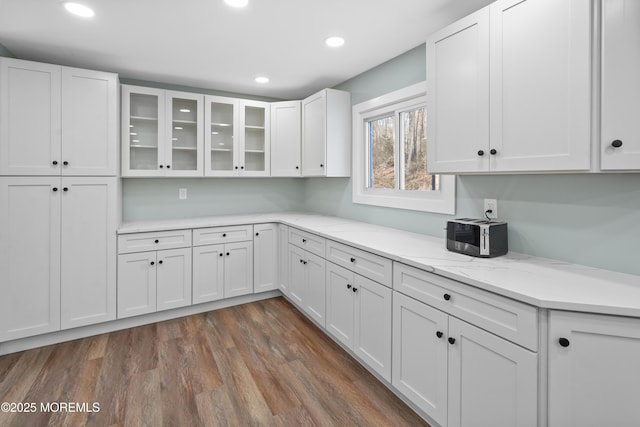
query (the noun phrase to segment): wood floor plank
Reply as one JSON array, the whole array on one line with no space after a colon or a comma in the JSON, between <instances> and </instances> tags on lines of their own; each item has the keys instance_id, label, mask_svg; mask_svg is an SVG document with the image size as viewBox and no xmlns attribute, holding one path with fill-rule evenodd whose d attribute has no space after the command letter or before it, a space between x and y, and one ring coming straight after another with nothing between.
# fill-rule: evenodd
<instances>
[{"instance_id":1,"label":"wood floor plank","mask_svg":"<svg viewBox=\"0 0 640 427\"><path fill-rule=\"evenodd\" d=\"M100 412L67 412L23 414L0 413L0 426L184 426L429 426L425 422L328 336L282 297L267 300L87 338L0 357L0 402L13 401L99 403Z\"/></svg>"}]
</instances>

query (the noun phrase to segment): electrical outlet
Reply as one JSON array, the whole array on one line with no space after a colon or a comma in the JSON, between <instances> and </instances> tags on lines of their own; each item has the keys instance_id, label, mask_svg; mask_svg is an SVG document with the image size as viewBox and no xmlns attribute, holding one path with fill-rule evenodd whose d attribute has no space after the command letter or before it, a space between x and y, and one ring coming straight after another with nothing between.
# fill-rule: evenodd
<instances>
[{"instance_id":1,"label":"electrical outlet","mask_svg":"<svg viewBox=\"0 0 640 427\"><path fill-rule=\"evenodd\" d=\"M484 199L484 214L486 218L493 219L497 219L498 217L497 203L497 199ZM491 213L486 211L491 210Z\"/></svg>"},{"instance_id":2,"label":"electrical outlet","mask_svg":"<svg viewBox=\"0 0 640 427\"><path fill-rule=\"evenodd\" d=\"M180 188L179 191L179 198L180 200L184 200L187 199L187 189L185 188Z\"/></svg>"}]
</instances>

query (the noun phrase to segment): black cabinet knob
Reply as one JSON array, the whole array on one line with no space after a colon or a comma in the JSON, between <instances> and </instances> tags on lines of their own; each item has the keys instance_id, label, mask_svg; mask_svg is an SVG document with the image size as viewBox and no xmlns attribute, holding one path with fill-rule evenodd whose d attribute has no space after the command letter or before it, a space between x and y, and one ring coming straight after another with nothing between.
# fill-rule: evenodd
<instances>
[{"instance_id":1,"label":"black cabinet knob","mask_svg":"<svg viewBox=\"0 0 640 427\"><path fill-rule=\"evenodd\" d=\"M351 257L350 260L350 262L355 263L356 259L353 257Z\"/></svg>"},{"instance_id":2,"label":"black cabinet knob","mask_svg":"<svg viewBox=\"0 0 640 427\"><path fill-rule=\"evenodd\" d=\"M158 242L159 244L159 240L157 239L153 242L157 244Z\"/></svg>"},{"instance_id":3,"label":"black cabinet knob","mask_svg":"<svg viewBox=\"0 0 640 427\"><path fill-rule=\"evenodd\" d=\"M163 165L159 165L160 170L161 169L165 167Z\"/></svg>"},{"instance_id":4,"label":"black cabinet knob","mask_svg":"<svg viewBox=\"0 0 640 427\"><path fill-rule=\"evenodd\" d=\"M166 165L167 168L171 168L171 166L170 165Z\"/></svg>"},{"instance_id":5,"label":"black cabinet knob","mask_svg":"<svg viewBox=\"0 0 640 427\"><path fill-rule=\"evenodd\" d=\"M455 338L451 337L449 337L448 340L449 343L453 345L455 342L456 341Z\"/></svg>"},{"instance_id":6,"label":"black cabinet knob","mask_svg":"<svg viewBox=\"0 0 640 427\"><path fill-rule=\"evenodd\" d=\"M225 254L222 253L220 253L219 256L221 257Z\"/></svg>"},{"instance_id":7,"label":"black cabinet knob","mask_svg":"<svg viewBox=\"0 0 640 427\"><path fill-rule=\"evenodd\" d=\"M303 264L306 265L307 263L307 261L304 261Z\"/></svg>"},{"instance_id":8,"label":"black cabinet knob","mask_svg":"<svg viewBox=\"0 0 640 427\"><path fill-rule=\"evenodd\" d=\"M623 144L623 142L621 140L617 139L613 141L612 140L611 146L615 148L618 148L622 146Z\"/></svg>"},{"instance_id":9,"label":"black cabinet knob","mask_svg":"<svg viewBox=\"0 0 640 427\"><path fill-rule=\"evenodd\" d=\"M451 299L451 295L450 294L446 294L446 292L443 296L443 298L447 301L449 301Z\"/></svg>"},{"instance_id":10,"label":"black cabinet knob","mask_svg":"<svg viewBox=\"0 0 640 427\"><path fill-rule=\"evenodd\" d=\"M57 187L53 187L52 190L53 192L57 192L58 190L58 188Z\"/></svg>"},{"instance_id":11,"label":"black cabinet knob","mask_svg":"<svg viewBox=\"0 0 640 427\"><path fill-rule=\"evenodd\" d=\"M497 150L495 149L491 149L490 152L491 155L493 155L497 154Z\"/></svg>"},{"instance_id":12,"label":"black cabinet knob","mask_svg":"<svg viewBox=\"0 0 640 427\"><path fill-rule=\"evenodd\" d=\"M296 166L296 170L300 169L299 168L299 166Z\"/></svg>"},{"instance_id":13,"label":"black cabinet knob","mask_svg":"<svg viewBox=\"0 0 640 427\"><path fill-rule=\"evenodd\" d=\"M324 166L324 164L320 164L320 167L323 168Z\"/></svg>"},{"instance_id":14,"label":"black cabinet knob","mask_svg":"<svg viewBox=\"0 0 640 427\"><path fill-rule=\"evenodd\" d=\"M226 252L226 256L230 256L230 253L228 252Z\"/></svg>"},{"instance_id":15,"label":"black cabinet knob","mask_svg":"<svg viewBox=\"0 0 640 427\"><path fill-rule=\"evenodd\" d=\"M66 192L69 190L68 187L63 187L63 191Z\"/></svg>"},{"instance_id":16,"label":"black cabinet knob","mask_svg":"<svg viewBox=\"0 0 640 427\"><path fill-rule=\"evenodd\" d=\"M63 161L63 165L66 166L70 165L69 164L69 162L67 161Z\"/></svg>"},{"instance_id":17,"label":"black cabinet knob","mask_svg":"<svg viewBox=\"0 0 640 427\"><path fill-rule=\"evenodd\" d=\"M304 263L304 260L300 259L299 261L301 264Z\"/></svg>"},{"instance_id":18,"label":"black cabinet knob","mask_svg":"<svg viewBox=\"0 0 640 427\"><path fill-rule=\"evenodd\" d=\"M352 287L352 285L348 284L347 285L347 289L351 289Z\"/></svg>"},{"instance_id":19,"label":"black cabinet knob","mask_svg":"<svg viewBox=\"0 0 640 427\"><path fill-rule=\"evenodd\" d=\"M358 288L354 287L352 288L354 289L352 289L355 294L358 290Z\"/></svg>"},{"instance_id":20,"label":"black cabinet knob","mask_svg":"<svg viewBox=\"0 0 640 427\"><path fill-rule=\"evenodd\" d=\"M155 265L155 262L151 261L150 264L150 265L154 266L152 265Z\"/></svg>"},{"instance_id":21,"label":"black cabinet knob","mask_svg":"<svg viewBox=\"0 0 640 427\"><path fill-rule=\"evenodd\" d=\"M235 166L235 170L239 169L238 168L238 166Z\"/></svg>"},{"instance_id":22,"label":"black cabinet knob","mask_svg":"<svg viewBox=\"0 0 640 427\"><path fill-rule=\"evenodd\" d=\"M561 337L558 341L561 346L564 347L568 347L570 345L570 341L567 338Z\"/></svg>"},{"instance_id":23,"label":"black cabinet knob","mask_svg":"<svg viewBox=\"0 0 640 427\"><path fill-rule=\"evenodd\" d=\"M259 233L257 232L254 234L257 236L259 236Z\"/></svg>"},{"instance_id":24,"label":"black cabinet knob","mask_svg":"<svg viewBox=\"0 0 640 427\"><path fill-rule=\"evenodd\" d=\"M478 150L477 155L479 156L483 156L485 154L483 150Z\"/></svg>"},{"instance_id":25,"label":"black cabinet knob","mask_svg":"<svg viewBox=\"0 0 640 427\"><path fill-rule=\"evenodd\" d=\"M222 237L226 237L227 235L228 234L224 233L223 232Z\"/></svg>"},{"instance_id":26,"label":"black cabinet knob","mask_svg":"<svg viewBox=\"0 0 640 427\"><path fill-rule=\"evenodd\" d=\"M302 243L306 243L307 240L303 238L302 241Z\"/></svg>"},{"instance_id":27,"label":"black cabinet knob","mask_svg":"<svg viewBox=\"0 0 640 427\"><path fill-rule=\"evenodd\" d=\"M161 260L157 262L159 263L157 264L163 264L163 261Z\"/></svg>"},{"instance_id":28,"label":"black cabinet knob","mask_svg":"<svg viewBox=\"0 0 640 427\"><path fill-rule=\"evenodd\" d=\"M52 165L55 165L53 166L58 165L58 161L54 161L56 160L52 161Z\"/></svg>"},{"instance_id":29,"label":"black cabinet knob","mask_svg":"<svg viewBox=\"0 0 640 427\"><path fill-rule=\"evenodd\" d=\"M239 167L243 170L244 170L244 166Z\"/></svg>"},{"instance_id":30,"label":"black cabinet knob","mask_svg":"<svg viewBox=\"0 0 640 427\"><path fill-rule=\"evenodd\" d=\"M438 338L442 338L443 334L443 332L439 331L438 332L437 330L436 335Z\"/></svg>"}]
</instances>

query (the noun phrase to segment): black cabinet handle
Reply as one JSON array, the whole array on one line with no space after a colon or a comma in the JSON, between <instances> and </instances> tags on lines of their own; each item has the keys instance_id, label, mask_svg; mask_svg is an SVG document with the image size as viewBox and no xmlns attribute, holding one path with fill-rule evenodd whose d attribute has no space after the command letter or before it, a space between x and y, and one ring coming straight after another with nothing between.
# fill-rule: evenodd
<instances>
[{"instance_id":1,"label":"black cabinet handle","mask_svg":"<svg viewBox=\"0 0 640 427\"><path fill-rule=\"evenodd\" d=\"M223 232L222 237L226 237L227 235L228 234L224 233Z\"/></svg>"},{"instance_id":2,"label":"black cabinet handle","mask_svg":"<svg viewBox=\"0 0 640 427\"><path fill-rule=\"evenodd\" d=\"M355 263L356 259L353 257L351 257L350 260L350 262Z\"/></svg>"},{"instance_id":3,"label":"black cabinet handle","mask_svg":"<svg viewBox=\"0 0 640 427\"><path fill-rule=\"evenodd\" d=\"M296 170L300 169L299 168L299 166L296 166Z\"/></svg>"},{"instance_id":4,"label":"black cabinet handle","mask_svg":"<svg viewBox=\"0 0 640 427\"><path fill-rule=\"evenodd\" d=\"M561 337L558 341L561 346L567 348L565 347L569 347L570 343L570 342L567 338Z\"/></svg>"},{"instance_id":5,"label":"black cabinet handle","mask_svg":"<svg viewBox=\"0 0 640 427\"><path fill-rule=\"evenodd\" d=\"M497 150L495 149L491 149L490 152L491 155L493 155L497 154Z\"/></svg>"},{"instance_id":6,"label":"black cabinet handle","mask_svg":"<svg viewBox=\"0 0 640 427\"><path fill-rule=\"evenodd\" d=\"M230 252L228 252L227 251L226 256L230 256Z\"/></svg>"},{"instance_id":7,"label":"black cabinet handle","mask_svg":"<svg viewBox=\"0 0 640 427\"><path fill-rule=\"evenodd\" d=\"M479 156L483 156L485 154L483 150L478 150L477 155Z\"/></svg>"},{"instance_id":8,"label":"black cabinet handle","mask_svg":"<svg viewBox=\"0 0 640 427\"><path fill-rule=\"evenodd\" d=\"M63 191L66 192L69 190L68 187L63 187Z\"/></svg>"},{"instance_id":9,"label":"black cabinet handle","mask_svg":"<svg viewBox=\"0 0 640 427\"><path fill-rule=\"evenodd\" d=\"M58 188L57 187L53 187L52 190L53 192L57 192L58 190Z\"/></svg>"},{"instance_id":10,"label":"black cabinet handle","mask_svg":"<svg viewBox=\"0 0 640 427\"><path fill-rule=\"evenodd\" d=\"M238 166L235 166L235 170L239 169L238 168Z\"/></svg>"},{"instance_id":11,"label":"black cabinet handle","mask_svg":"<svg viewBox=\"0 0 640 427\"><path fill-rule=\"evenodd\" d=\"M303 261L303 264L306 265L307 263L307 261Z\"/></svg>"},{"instance_id":12,"label":"black cabinet handle","mask_svg":"<svg viewBox=\"0 0 640 427\"><path fill-rule=\"evenodd\" d=\"M52 165L58 165L58 161L54 160L53 162L52 160Z\"/></svg>"},{"instance_id":13,"label":"black cabinet handle","mask_svg":"<svg viewBox=\"0 0 640 427\"><path fill-rule=\"evenodd\" d=\"M163 264L163 261L161 260L157 262L159 263L157 264Z\"/></svg>"},{"instance_id":14,"label":"black cabinet handle","mask_svg":"<svg viewBox=\"0 0 640 427\"><path fill-rule=\"evenodd\" d=\"M449 337L448 340L449 343L453 345L455 342L456 341L455 338L451 337Z\"/></svg>"},{"instance_id":15,"label":"black cabinet handle","mask_svg":"<svg viewBox=\"0 0 640 427\"><path fill-rule=\"evenodd\" d=\"M219 256L221 257L225 254L222 253L220 253Z\"/></svg>"},{"instance_id":16,"label":"black cabinet handle","mask_svg":"<svg viewBox=\"0 0 640 427\"><path fill-rule=\"evenodd\" d=\"M255 235L258 236L259 236L259 232L256 232Z\"/></svg>"},{"instance_id":17,"label":"black cabinet handle","mask_svg":"<svg viewBox=\"0 0 640 427\"><path fill-rule=\"evenodd\" d=\"M299 261L301 264L304 263L304 260L300 259Z\"/></svg>"},{"instance_id":18,"label":"black cabinet handle","mask_svg":"<svg viewBox=\"0 0 640 427\"><path fill-rule=\"evenodd\" d=\"M63 165L66 166L70 165L69 164L69 162L67 161L63 161Z\"/></svg>"},{"instance_id":19,"label":"black cabinet handle","mask_svg":"<svg viewBox=\"0 0 640 427\"><path fill-rule=\"evenodd\" d=\"M170 165L166 165L167 168L171 168L171 166Z\"/></svg>"},{"instance_id":20,"label":"black cabinet handle","mask_svg":"<svg viewBox=\"0 0 640 427\"><path fill-rule=\"evenodd\" d=\"M152 265L155 265L155 262L151 261L150 264L150 265L154 266Z\"/></svg>"},{"instance_id":21,"label":"black cabinet handle","mask_svg":"<svg viewBox=\"0 0 640 427\"><path fill-rule=\"evenodd\" d=\"M302 241L302 243L306 243L307 240L303 238Z\"/></svg>"},{"instance_id":22,"label":"black cabinet handle","mask_svg":"<svg viewBox=\"0 0 640 427\"><path fill-rule=\"evenodd\" d=\"M160 170L161 169L165 167L163 165L159 165Z\"/></svg>"},{"instance_id":23,"label":"black cabinet handle","mask_svg":"<svg viewBox=\"0 0 640 427\"><path fill-rule=\"evenodd\" d=\"M324 164L320 164L320 167L323 168L324 166Z\"/></svg>"},{"instance_id":24,"label":"black cabinet handle","mask_svg":"<svg viewBox=\"0 0 640 427\"><path fill-rule=\"evenodd\" d=\"M347 289L351 289L352 287L352 285L351 284L347 284Z\"/></svg>"},{"instance_id":25,"label":"black cabinet handle","mask_svg":"<svg viewBox=\"0 0 640 427\"><path fill-rule=\"evenodd\" d=\"M159 240L157 239L153 242L157 244L158 242L159 244Z\"/></svg>"},{"instance_id":26,"label":"black cabinet handle","mask_svg":"<svg viewBox=\"0 0 640 427\"><path fill-rule=\"evenodd\" d=\"M613 141L612 140L611 146L615 148L620 148L623 144L623 142L621 140L617 139Z\"/></svg>"},{"instance_id":27,"label":"black cabinet handle","mask_svg":"<svg viewBox=\"0 0 640 427\"><path fill-rule=\"evenodd\" d=\"M354 287L352 288L354 289L352 289L355 294L358 290L358 288Z\"/></svg>"},{"instance_id":28,"label":"black cabinet handle","mask_svg":"<svg viewBox=\"0 0 640 427\"><path fill-rule=\"evenodd\" d=\"M244 170L244 166L239 167L243 170Z\"/></svg>"},{"instance_id":29,"label":"black cabinet handle","mask_svg":"<svg viewBox=\"0 0 640 427\"><path fill-rule=\"evenodd\" d=\"M443 334L443 332L439 331L437 331L436 334L437 338L442 338Z\"/></svg>"},{"instance_id":30,"label":"black cabinet handle","mask_svg":"<svg viewBox=\"0 0 640 427\"><path fill-rule=\"evenodd\" d=\"M443 298L447 301L449 301L451 299L451 295L446 293L443 296Z\"/></svg>"}]
</instances>

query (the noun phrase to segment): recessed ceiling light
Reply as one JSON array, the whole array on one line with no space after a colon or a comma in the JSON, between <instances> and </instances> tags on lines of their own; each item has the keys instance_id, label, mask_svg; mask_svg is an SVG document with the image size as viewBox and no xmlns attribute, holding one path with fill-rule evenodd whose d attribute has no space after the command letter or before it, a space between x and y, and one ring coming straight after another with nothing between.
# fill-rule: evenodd
<instances>
[{"instance_id":1,"label":"recessed ceiling light","mask_svg":"<svg viewBox=\"0 0 640 427\"><path fill-rule=\"evenodd\" d=\"M85 18L89 18L94 17L95 13L92 9L85 5L79 3L71 2L66 2L62 4L68 12L81 17Z\"/></svg>"},{"instance_id":2,"label":"recessed ceiling light","mask_svg":"<svg viewBox=\"0 0 640 427\"><path fill-rule=\"evenodd\" d=\"M248 4L248 0L224 0L226 4L232 7L238 8L242 8L247 6Z\"/></svg>"},{"instance_id":3,"label":"recessed ceiling light","mask_svg":"<svg viewBox=\"0 0 640 427\"><path fill-rule=\"evenodd\" d=\"M345 41L342 37L336 36L332 36L325 39L325 43L327 46L334 47L339 47L343 45L344 45Z\"/></svg>"},{"instance_id":4,"label":"recessed ceiling light","mask_svg":"<svg viewBox=\"0 0 640 427\"><path fill-rule=\"evenodd\" d=\"M269 82L269 78L264 76L260 76L255 78L255 81L258 83L264 84Z\"/></svg>"}]
</instances>

